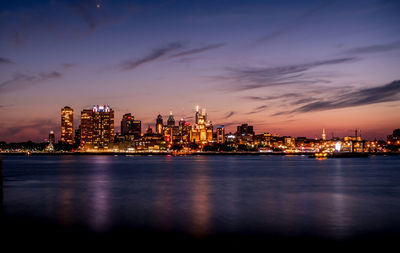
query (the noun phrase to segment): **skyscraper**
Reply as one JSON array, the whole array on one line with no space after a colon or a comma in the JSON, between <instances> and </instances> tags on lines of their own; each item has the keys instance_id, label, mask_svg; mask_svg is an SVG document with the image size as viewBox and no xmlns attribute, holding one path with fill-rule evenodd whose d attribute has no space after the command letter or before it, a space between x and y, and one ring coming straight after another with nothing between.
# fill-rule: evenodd
<instances>
[{"instance_id":1,"label":"skyscraper","mask_svg":"<svg viewBox=\"0 0 400 253\"><path fill-rule=\"evenodd\" d=\"M49 142L50 143L54 144L55 142L55 136L54 131L50 131L49 136L49 140L48 138Z\"/></svg>"},{"instance_id":2,"label":"skyscraper","mask_svg":"<svg viewBox=\"0 0 400 253\"><path fill-rule=\"evenodd\" d=\"M225 131L224 126L218 126L217 129L217 143L225 143Z\"/></svg>"},{"instance_id":3,"label":"skyscraper","mask_svg":"<svg viewBox=\"0 0 400 253\"><path fill-rule=\"evenodd\" d=\"M203 143L207 142L212 141L213 127L211 123L212 122L207 121L207 116L206 111L203 107L200 114L199 110L199 106L196 106L196 111L195 115L196 123L190 133L190 141L193 142L203 142Z\"/></svg>"},{"instance_id":4,"label":"skyscraper","mask_svg":"<svg viewBox=\"0 0 400 253\"><path fill-rule=\"evenodd\" d=\"M243 124L239 126L237 126L237 130L236 135L239 136L254 136L255 134L253 128L253 126L251 126L246 123L247 124Z\"/></svg>"},{"instance_id":5,"label":"skyscraper","mask_svg":"<svg viewBox=\"0 0 400 253\"><path fill-rule=\"evenodd\" d=\"M74 143L73 132L73 110L71 107L67 106L65 106L65 107L61 109L61 142L65 143L72 144Z\"/></svg>"},{"instance_id":6,"label":"skyscraper","mask_svg":"<svg viewBox=\"0 0 400 253\"><path fill-rule=\"evenodd\" d=\"M92 144L93 138L94 123L93 122L93 110L91 109L85 109L81 111L81 115L80 134L80 144L81 148L89 149L93 148Z\"/></svg>"},{"instance_id":7,"label":"skyscraper","mask_svg":"<svg viewBox=\"0 0 400 253\"><path fill-rule=\"evenodd\" d=\"M162 135L163 133L163 119L161 115L158 115L156 121L156 133Z\"/></svg>"},{"instance_id":8,"label":"skyscraper","mask_svg":"<svg viewBox=\"0 0 400 253\"><path fill-rule=\"evenodd\" d=\"M93 149L108 149L112 148L111 144L114 140L114 111L108 106L102 105L98 105L93 107Z\"/></svg>"},{"instance_id":9,"label":"skyscraper","mask_svg":"<svg viewBox=\"0 0 400 253\"><path fill-rule=\"evenodd\" d=\"M134 116L129 113L128 113L124 115L123 116L121 123L121 135L126 136L131 136L135 139L139 139L141 136L141 121L139 120L135 120Z\"/></svg>"},{"instance_id":10,"label":"skyscraper","mask_svg":"<svg viewBox=\"0 0 400 253\"><path fill-rule=\"evenodd\" d=\"M171 111L167 121L167 125L168 127L172 127L175 126L175 122L174 118L172 114L172 113Z\"/></svg>"}]
</instances>

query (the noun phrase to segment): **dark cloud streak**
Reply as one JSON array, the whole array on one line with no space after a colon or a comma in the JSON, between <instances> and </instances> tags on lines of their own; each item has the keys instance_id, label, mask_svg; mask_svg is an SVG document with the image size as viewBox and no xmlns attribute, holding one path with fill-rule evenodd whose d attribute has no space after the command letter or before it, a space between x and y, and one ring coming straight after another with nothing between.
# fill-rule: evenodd
<instances>
[{"instance_id":1,"label":"dark cloud streak","mask_svg":"<svg viewBox=\"0 0 400 253\"><path fill-rule=\"evenodd\" d=\"M175 42L169 44L164 47L158 48L159 49L154 49L150 54L142 58L135 60L129 60L122 62L119 66L121 70L126 71L132 70L135 69L140 66L147 63L152 62L159 59L169 53L183 48L185 46L181 43L179 42Z\"/></svg>"},{"instance_id":2,"label":"dark cloud streak","mask_svg":"<svg viewBox=\"0 0 400 253\"><path fill-rule=\"evenodd\" d=\"M329 110L353 107L387 102L398 101L400 100L400 80L396 80L388 84L371 88L361 89L357 91L348 92L338 96L327 99L319 99L318 101L309 103L302 106L294 110L290 111L285 111L274 114L274 116L297 113L302 112L312 112Z\"/></svg>"},{"instance_id":3,"label":"dark cloud streak","mask_svg":"<svg viewBox=\"0 0 400 253\"><path fill-rule=\"evenodd\" d=\"M386 52L400 49L400 41L397 41L392 43L386 44L380 44L362 47L354 48L346 51L343 53L350 54L366 54L375 53Z\"/></svg>"},{"instance_id":4,"label":"dark cloud streak","mask_svg":"<svg viewBox=\"0 0 400 253\"><path fill-rule=\"evenodd\" d=\"M210 44L203 47L196 48L180 52L170 56L170 58L172 58L186 56L201 53L211 50L220 48L226 45L226 43L219 43L215 44Z\"/></svg>"},{"instance_id":5,"label":"dark cloud streak","mask_svg":"<svg viewBox=\"0 0 400 253\"><path fill-rule=\"evenodd\" d=\"M24 88L28 86L46 81L52 79L58 79L62 77L63 76L61 72L55 71L51 71L53 72L45 72L39 73L35 75L28 75L20 73L15 73L11 79L4 81L0 83L0 94L3 93L11 91L15 91Z\"/></svg>"},{"instance_id":6,"label":"dark cloud streak","mask_svg":"<svg viewBox=\"0 0 400 253\"><path fill-rule=\"evenodd\" d=\"M0 58L0 64L14 64L14 62L7 58L1 57Z\"/></svg>"},{"instance_id":7,"label":"dark cloud streak","mask_svg":"<svg viewBox=\"0 0 400 253\"><path fill-rule=\"evenodd\" d=\"M228 74L222 77L222 79L235 81L234 87L228 87L229 90L239 91L248 90L266 87L297 84L298 85L306 85L322 83L331 83L324 76L320 77L315 74L307 74L306 71L322 66L354 62L357 59L353 57L348 57L344 58L340 58L311 62L302 64L281 66L277 67L255 67L233 68L227 68Z\"/></svg>"}]
</instances>

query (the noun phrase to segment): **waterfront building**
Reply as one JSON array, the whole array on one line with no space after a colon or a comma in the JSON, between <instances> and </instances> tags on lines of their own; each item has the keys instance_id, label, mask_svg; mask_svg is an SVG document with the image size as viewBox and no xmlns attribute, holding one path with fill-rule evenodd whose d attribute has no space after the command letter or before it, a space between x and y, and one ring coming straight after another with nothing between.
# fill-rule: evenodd
<instances>
[{"instance_id":1,"label":"waterfront building","mask_svg":"<svg viewBox=\"0 0 400 253\"><path fill-rule=\"evenodd\" d=\"M86 149L91 149L93 148L92 144L93 138L94 125L93 120L93 110L91 109L85 109L81 111L81 123L79 129L80 127L80 147Z\"/></svg>"},{"instance_id":2,"label":"waterfront building","mask_svg":"<svg viewBox=\"0 0 400 253\"><path fill-rule=\"evenodd\" d=\"M64 143L72 144L74 143L73 134L73 110L71 107L67 106L65 106L65 107L61 109L61 142Z\"/></svg>"},{"instance_id":3,"label":"waterfront building","mask_svg":"<svg viewBox=\"0 0 400 253\"><path fill-rule=\"evenodd\" d=\"M121 123L121 135L127 137L129 138L127 139L139 139L141 136L141 121L139 120L135 120L134 116L129 113L128 113L124 115L123 116Z\"/></svg>"},{"instance_id":4,"label":"waterfront building","mask_svg":"<svg viewBox=\"0 0 400 253\"><path fill-rule=\"evenodd\" d=\"M98 105L93 107L93 149L106 150L112 148L112 144L114 141L114 111L108 106L102 105Z\"/></svg>"}]
</instances>

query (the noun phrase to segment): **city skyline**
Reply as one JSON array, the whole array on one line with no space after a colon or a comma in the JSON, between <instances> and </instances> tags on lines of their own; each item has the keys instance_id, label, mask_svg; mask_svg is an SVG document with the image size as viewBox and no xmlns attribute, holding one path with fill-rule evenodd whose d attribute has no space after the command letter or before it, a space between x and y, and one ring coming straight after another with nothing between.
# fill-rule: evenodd
<instances>
[{"instance_id":1,"label":"city skyline","mask_svg":"<svg viewBox=\"0 0 400 253\"><path fill-rule=\"evenodd\" d=\"M225 125L226 132L234 132L237 125L249 122L257 133L270 132L293 136L320 137L322 128L326 130L326 135L345 136L353 134L359 128L366 139L383 139L400 126L400 118L396 116L400 108L400 77L397 69L400 64L399 1L322 1L204 1L197 3L185 1L37 1L30 3L21 0L1 3L0 19L3 24L0 28L0 141L15 142L31 140L42 141L52 129L59 140L59 109L67 105L76 110L73 121L80 122L79 110L97 104L114 105L116 123L128 112L142 122L142 132L150 123L153 128L156 117L161 114L166 121L171 110L177 120L183 116L193 123L194 106L198 104L208 109L214 126Z\"/></svg>"}]
</instances>

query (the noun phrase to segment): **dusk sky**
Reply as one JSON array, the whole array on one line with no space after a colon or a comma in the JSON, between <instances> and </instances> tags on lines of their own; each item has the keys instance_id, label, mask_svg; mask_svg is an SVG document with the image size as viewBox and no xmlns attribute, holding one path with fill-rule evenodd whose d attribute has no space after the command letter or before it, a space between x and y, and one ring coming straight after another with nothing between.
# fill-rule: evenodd
<instances>
[{"instance_id":1,"label":"dusk sky","mask_svg":"<svg viewBox=\"0 0 400 253\"><path fill-rule=\"evenodd\" d=\"M0 2L0 141L40 141L46 138L50 130L54 130L59 138L61 108L68 105L75 110L75 129L79 126L80 110L101 104L110 105L115 111L115 124L118 131L123 113L131 113L142 122L142 132L150 125L153 129L157 114L168 115L171 110L177 121L183 116L192 123L196 104L207 110L208 118L215 126L224 124L228 131L235 131L237 124L248 123L254 125L256 133L270 132L282 135L320 137L323 127L329 137L351 135L359 128L363 137L383 139L400 125L400 1L371 0L353 1L252 1L248 0L190 1L118 1L114 0L28 1L8 0Z\"/></svg>"}]
</instances>

